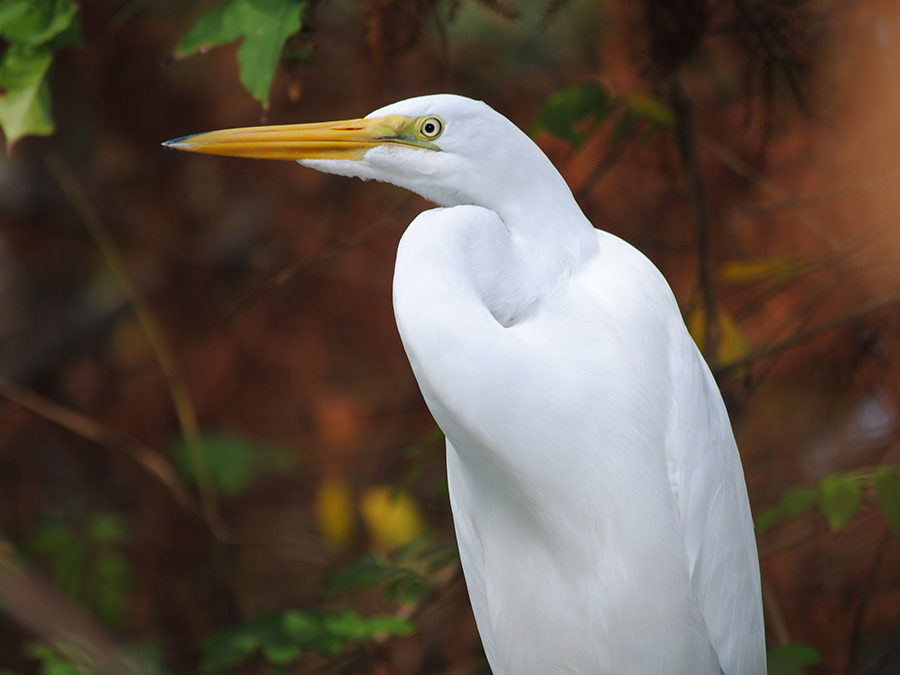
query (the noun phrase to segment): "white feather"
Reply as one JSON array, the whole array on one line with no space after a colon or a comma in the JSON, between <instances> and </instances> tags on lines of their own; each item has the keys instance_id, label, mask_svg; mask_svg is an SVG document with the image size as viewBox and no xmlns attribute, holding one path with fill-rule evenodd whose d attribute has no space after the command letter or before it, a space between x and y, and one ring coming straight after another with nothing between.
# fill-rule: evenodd
<instances>
[{"instance_id":1,"label":"white feather","mask_svg":"<svg viewBox=\"0 0 900 675\"><path fill-rule=\"evenodd\" d=\"M478 627L494 675L604 674L761 675L766 669L757 554L740 459L718 389L685 327L675 300L663 277L643 255L616 237L594 229L581 213L563 179L531 140L485 104L443 94L400 102L370 115L440 116L445 128L435 151L388 144L367 152L361 161L305 160L301 163L325 171L391 182L419 193L445 207L421 213L401 238L394 280L395 314L403 343L429 408L446 435L450 495L463 566Z\"/></svg>"}]
</instances>

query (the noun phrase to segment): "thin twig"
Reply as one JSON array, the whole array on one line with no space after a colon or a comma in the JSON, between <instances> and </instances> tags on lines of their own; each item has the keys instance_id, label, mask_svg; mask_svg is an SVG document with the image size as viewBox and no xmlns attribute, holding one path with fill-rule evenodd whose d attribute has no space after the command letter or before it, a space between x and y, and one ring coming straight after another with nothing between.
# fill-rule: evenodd
<instances>
[{"instance_id":1,"label":"thin twig","mask_svg":"<svg viewBox=\"0 0 900 675\"><path fill-rule=\"evenodd\" d=\"M700 169L698 153L698 134L697 123L693 105L677 75L671 77L671 91L673 107L677 120L675 134L682 160L688 179L688 199L698 258L698 280L705 313L705 322L703 351L707 361L713 365L717 360L720 334L717 298L710 241L710 227L705 183Z\"/></svg>"},{"instance_id":2,"label":"thin twig","mask_svg":"<svg viewBox=\"0 0 900 675\"><path fill-rule=\"evenodd\" d=\"M202 511L171 465L160 453L145 445L121 435L72 410L43 397L31 390L22 387L0 376L0 396L84 438L110 450L124 452L160 481L169 491L176 502L188 512L202 519ZM256 531L251 535L232 530L225 524L216 536L223 543L235 546L297 546L310 549L310 540L298 538L279 538L267 537ZM327 557L306 551L297 557L305 562L321 566L328 563Z\"/></svg>"},{"instance_id":3,"label":"thin twig","mask_svg":"<svg viewBox=\"0 0 900 675\"><path fill-rule=\"evenodd\" d=\"M856 672L859 656L860 640L865 612L870 602L875 589L877 575L883 561L888 545L894 538L892 531L886 530L872 560L859 595L856 607L854 611L851 630L848 640L847 659L845 670L845 675L851 675Z\"/></svg>"},{"instance_id":4,"label":"thin twig","mask_svg":"<svg viewBox=\"0 0 900 675\"><path fill-rule=\"evenodd\" d=\"M460 564L454 564L443 569L439 575L439 582L416 602L409 605L402 606L393 614L397 618L411 620L417 619L425 609L442 597L451 587L463 579L462 569ZM311 670L305 675L323 675L327 673L340 672L340 669L345 669L368 654L367 646L363 644L358 646L336 659ZM385 637L374 640L377 645L386 642L389 638Z\"/></svg>"},{"instance_id":5,"label":"thin twig","mask_svg":"<svg viewBox=\"0 0 900 675\"><path fill-rule=\"evenodd\" d=\"M637 135L637 125L632 125L628 131L614 142L603 157L591 171L587 177L575 192L575 199L579 200L586 196L595 185L616 163L621 158L625 151L632 141Z\"/></svg>"},{"instance_id":6,"label":"thin twig","mask_svg":"<svg viewBox=\"0 0 900 675\"><path fill-rule=\"evenodd\" d=\"M786 621L780 608L780 604L770 584L769 584L763 576L761 582L764 613L768 619L768 623L772 629L777 646L782 646L790 644L791 640Z\"/></svg>"},{"instance_id":7,"label":"thin twig","mask_svg":"<svg viewBox=\"0 0 900 675\"><path fill-rule=\"evenodd\" d=\"M700 136L698 144L736 174L750 181L772 198L780 202L791 199L791 195L722 145L710 137ZM808 230L828 244L832 251L838 252L841 248L841 242L830 234L818 221L804 209L798 207L797 216L800 221Z\"/></svg>"},{"instance_id":8,"label":"thin twig","mask_svg":"<svg viewBox=\"0 0 900 675\"><path fill-rule=\"evenodd\" d=\"M766 203L744 206L738 209L737 213L751 215L769 213L775 211L800 208L851 197L860 196L878 189L895 185L900 177L897 173L893 173L876 178L853 182L806 194L786 196Z\"/></svg>"},{"instance_id":9,"label":"thin twig","mask_svg":"<svg viewBox=\"0 0 900 675\"><path fill-rule=\"evenodd\" d=\"M148 303L129 277L125 269L116 245L77 178L57 155L48 152L42 155L49 170L100 251L103 258L129 302L164 374L197 480L203 516L211 532L220 539L225 539L227 530L220 516L214 485L207 463L195 411L185 383L180 374L169 344Z\"/></svg>"},{"instance_id":10,"label":"thin twig","mask_svg":"<svg viewBox=\"0 0 900 675\"><path fill-rule=\"evenodd\" d=\"M410 195L369 227L349 238L332 246L309 259L294 263L284 268L259 287L249 292L236 302L234 306L228 314L228 318L232 319L248 309L268 293L287 282L299 273L311 267L331 259L363 244L375 235L394 223L407 206L415 200L415 195Z\"/></svg>"},{"instance_id":11,"label":"thin twig","mask_svg":"<svg viewBox=\"0 0 900 675\"><path fill-rule=\"evenodd\" d=\"M886 650L872 663L864 670L862 671L862 675L877 675L882 672L889 665L900 658L900 640L895 640L887 650Z\"/></svg>"},{"instance_id":12,"label":"thin twig","mask_svg":"<svg viewBox=\"0 0 900 675\"><path fill-rule=\"evenodd\" d=\"M717 376L752 364L757 361L777 354L783 351L806 341L820 334L856 320L868 314L900 304L900 297L890 296L866 304L853 310L837 316L804 330L800 330L785 339L759 349L737 360L716 367L714 371Z\"/></svg>"},{"instance_id":13,"label":"thin twig","mask_svg":"<svg viewBox=\"0 0 900 675\"><path fill-rule=\"evenodd\" d=\"M41 396L33 391L22 387L0 376L0 394L12 402L40 416L50 420L76 434L109 449L125 452L149 472L163 483L178 504L191 513L201 515L198 507L169 462L156 451L140 443L122 436L78 413Z\"/></svg>"},{"instance_id":14,"label":"thin twig","mask_svg":"<svg viewBox=\"0 0 900 675\"><path fill-rule=\"evenodd\" d=\"M91 618L69 604L63 596L40 576L27 570L14 558L12 546L0 537L0 608L19 624L50 645L67 660L78 667L78 672L87 672L97 675L151 675L157 671L125 653L105 630Z\"/></svg>"}]
</instances>

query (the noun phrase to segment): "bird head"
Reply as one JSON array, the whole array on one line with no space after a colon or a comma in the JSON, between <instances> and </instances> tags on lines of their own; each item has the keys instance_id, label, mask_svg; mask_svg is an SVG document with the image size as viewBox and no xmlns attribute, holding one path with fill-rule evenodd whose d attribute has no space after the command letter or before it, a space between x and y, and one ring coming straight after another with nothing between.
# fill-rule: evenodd
<instances>
[{"instance_id":1,"label":"bird head","mask_svg":"<svg viewBox=\"0 0 900 675\"><path fill-rule=\"evenodd\" d=\"M511 122L482 102L455 95L441 94L408 99L389 105L359 119L320 123L254 127L216 131L189 136L166 142L166 146L199 153L296 161L302 165L329 173L391 183L417 193L442 206L473 204L502 212L504 205L516 204L524 207L547 189L571 200L571 194L558 172L535 144Z\"/></svg>"}]
</instances>

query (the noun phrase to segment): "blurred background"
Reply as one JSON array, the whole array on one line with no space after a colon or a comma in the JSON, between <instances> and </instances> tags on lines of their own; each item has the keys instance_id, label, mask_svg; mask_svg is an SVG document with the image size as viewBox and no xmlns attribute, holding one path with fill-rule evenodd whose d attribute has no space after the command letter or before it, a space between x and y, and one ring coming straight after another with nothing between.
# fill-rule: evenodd
<instances>
[{"instance_id":1,"label":"blurred background","mask_svg":"<svg viewBox=\"0 0 900 675\"><path fill-rule=\"evenodd\" d=\"M440 437L420 395L393 323L390 282L396 246L406 224L430 204L395 187L324 175L287 163L196 156L164 149L163 140L222 127L357 118L395 99L449 91L484 100L530 133L563 173L590 221L641 248L666 275L725 395L739 445L757 526L772 673L900 673L900 115L900 10L891 0L677 0L130 0L0 0L0 119L7 141L0 174L0 673L72 675L83 672L488 674L455 555Z\"/></svg>"}]
</instances>

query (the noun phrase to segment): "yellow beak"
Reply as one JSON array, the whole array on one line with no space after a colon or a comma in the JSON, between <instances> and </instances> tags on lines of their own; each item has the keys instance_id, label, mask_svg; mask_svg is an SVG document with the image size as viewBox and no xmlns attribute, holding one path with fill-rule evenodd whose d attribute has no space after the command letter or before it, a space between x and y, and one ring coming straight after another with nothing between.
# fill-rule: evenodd
<instances>
[{"instance_id":1,"label":"yellow beak","mask_svg":"<svg viewBox=\"0 0 900 675\"><path fill-rule=\"evenodd\" d=\"M164 142L164 146L192 152L217 155L284 160L313 159L329 159L360 160L368 150L379 145L391 143L430 149L437 149L415 133L415 120L398 114L376 118L305 124L250 127L222 130L188 136Z\"/></svg>"}]
</instances>

